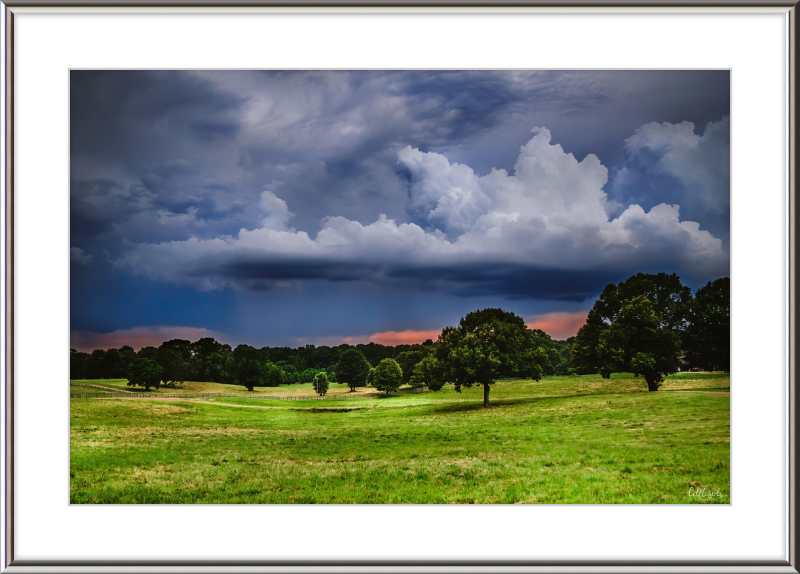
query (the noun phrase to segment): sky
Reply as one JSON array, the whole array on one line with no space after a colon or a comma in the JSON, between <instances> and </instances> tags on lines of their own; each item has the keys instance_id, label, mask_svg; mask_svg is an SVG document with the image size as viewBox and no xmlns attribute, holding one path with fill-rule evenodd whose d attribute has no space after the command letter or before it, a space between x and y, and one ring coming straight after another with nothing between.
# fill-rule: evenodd
<instances>
[{"instance_id":1,"label":"sky","mask_svg":"<svg viewBox=\"0 0 800 574\"><path fill-rule=\"evenodd\" d=\"M276 346L415 343L431 338L472 310L502 306L559 340L575 334L604 286L639 272L676 272L693 290L729 273L730 207L730 77L725 71L74 71L70 72L70 263L71 347L82 350L130 345L136 349L174 338L195 340L208 335L231 345Z\"/></svg>"}]
</instances>

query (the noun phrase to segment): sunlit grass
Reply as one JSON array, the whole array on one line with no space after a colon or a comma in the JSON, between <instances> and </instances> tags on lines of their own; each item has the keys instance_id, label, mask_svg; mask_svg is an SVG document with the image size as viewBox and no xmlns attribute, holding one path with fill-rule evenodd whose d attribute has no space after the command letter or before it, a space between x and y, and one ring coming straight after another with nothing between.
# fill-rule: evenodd
<instances>
[{"instance_id":1,"label":"sunlit grass","mask_svg":"<svg viewBox=\"0 0 800 574\"><path fill-rule=\"evenodd\" d=\"M648 394L644 381L622 374L605 380L595 376L546 378L541 381L504 381L492 387L490 409L483 409L481 389L469 389L460 394L447 387L440 392L376 399L276 401L267 399L159 400L135 399L81 399L71 401L71 502L76 503L665 503L730 502L730 403L728 375L688 374L668 378L662 391ZM691 490L704 487L723 496L709 500L689 496ZM285 395L288 386L269 390Z\"/></svg>"}]
</instances>

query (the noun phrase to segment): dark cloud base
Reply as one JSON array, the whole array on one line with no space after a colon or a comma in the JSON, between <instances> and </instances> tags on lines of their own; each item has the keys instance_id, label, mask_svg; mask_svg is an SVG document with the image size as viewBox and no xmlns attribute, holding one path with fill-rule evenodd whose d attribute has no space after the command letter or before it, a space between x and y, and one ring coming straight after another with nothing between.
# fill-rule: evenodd
<instances>
[{"instance_id":1,"label":"dark cloud base","mask_svg":"<svg viewBox=\"0 0 800 574\"><path fill-rule=\"evenodd\" d=\"M222 269L220 275L254 289L269 290L280 287L281 282L319 280L335 282L354 282L371 281L393 288L410 288L427 292L433 291L460 297L493 296L514 299L533 299L576 302L581 302L597 295L608 283L618 281L628 276L630 272L609 270L593 271L537 268L520 265L496 264L431 267L411 267L340 264L326 260L243 263L231 264ZM210 272L206 269L204 275Z\"/></svg>"}]
</instances>

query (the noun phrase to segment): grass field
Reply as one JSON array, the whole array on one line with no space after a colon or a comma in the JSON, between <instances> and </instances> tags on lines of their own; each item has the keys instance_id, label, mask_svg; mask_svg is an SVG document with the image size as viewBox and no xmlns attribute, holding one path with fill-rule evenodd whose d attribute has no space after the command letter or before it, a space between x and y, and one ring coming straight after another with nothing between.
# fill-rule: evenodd
<instances>
[{"instance_id":1,"label":"grass field","mask_svg":"<svg viewBox=\"0 0 800 574\"><path fill-rule=\"evenodd\" d=\"M552 377L537 381L503 381L492 387L490 409L482 409L482 389L476 388L459 394L447 387L439 392L379 399L363 398L283 402L269 399L76 399L71 401L71 503L730 503L730 400L728 375L686 374L669 377L660 392L648 393L644 381L620 373L605 381L598 376ZM303 384L264 390L279 395L307 392ZM720 496L705 498L690 495L703 488Z\"/></svg>"},{"instance_id":2,"label":"grass field","mask_svg":"<svg viewBox=\"0 0 800 574\"><path fill-rule=\"evenodd\" d=\"M106 391L90 387L87 387L70 385L70 394L77 393L95 395L102 395L107 394Z\"/></svg>"},{"instance_id":3,"label":"grass field","mask_svg":"<svg viewBox=\"0 0 800 574\"><path fill-rule=\"evenodd\" d=\"M172 387L162 387L158 389L152 389L148 392L154 395L193 394L209 393L224 394L239 394L253 396L266 396L270 395L291 396L305 396L312 397L316 395L311 383L284 385L277 387L257 387L252 391L248 391L245 386L205 382L187 381L183 384ZM77 380L71 382L90 384L105 387L110 389L140 393L145 392L141 387L128 387L126 379L93 379L91 380ZM344 384L331 383L327 395L337 395L350 393L349 387ZM375 389L365 387L356 389L355 393L376 393Z\"/></svg>"}]
</instances>

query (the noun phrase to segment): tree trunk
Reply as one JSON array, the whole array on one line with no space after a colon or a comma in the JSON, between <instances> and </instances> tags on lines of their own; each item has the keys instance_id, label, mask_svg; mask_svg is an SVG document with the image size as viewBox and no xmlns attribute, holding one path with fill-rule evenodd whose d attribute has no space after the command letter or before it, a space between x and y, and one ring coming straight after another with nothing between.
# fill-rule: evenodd
<instances>
[{"instance_id":1,"label":"tree trunk","mask_svg":"<svg viewBox=\"0 0 800 574\"><path fill-rule=\"evenodd\" d=\"M483 404L484 408L488 408L489 404L489 397L490 387L488 384L484 384L484 402Z\"/></svg>"},{"instance_id":2,"label":"tree trunk","mask_svg":"<svg viewBox=\"0 0 800 574\"><path fill-rule=\"evenodd\" d=\"M649 392L653 392L658 390L659 386L658 382L648 380L647 382L648 386L648 390Z\"/></svg>"}]
</instances>

